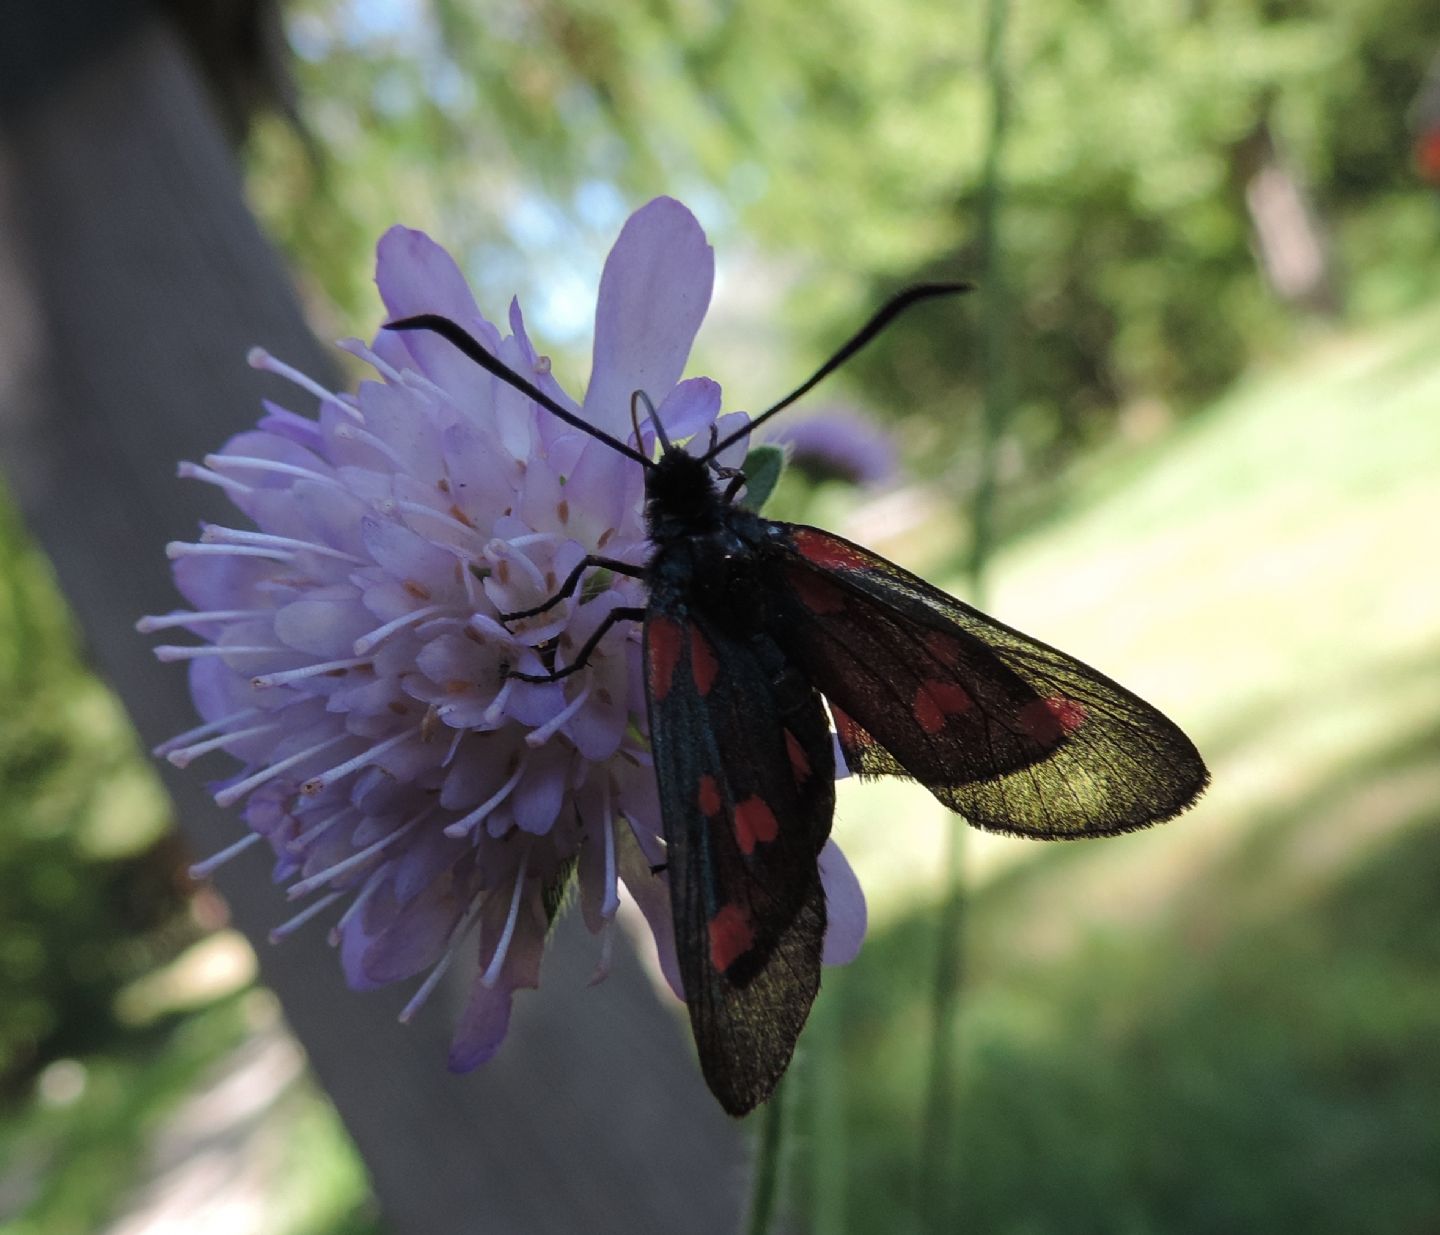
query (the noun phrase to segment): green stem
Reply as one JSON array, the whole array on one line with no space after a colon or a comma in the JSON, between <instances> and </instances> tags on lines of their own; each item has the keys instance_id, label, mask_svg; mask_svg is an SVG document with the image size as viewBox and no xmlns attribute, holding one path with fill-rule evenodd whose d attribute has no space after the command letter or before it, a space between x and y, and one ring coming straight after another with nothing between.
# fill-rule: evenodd
<instances>
[{"instance_id":1,"label":"green stem","mask_svg":"<svg viewBox=\"0 0 1440 1235\"><path fill-rule=\"evenodd\" d=\"M1009 0L988 0L985 21L984 66L990 94L990 121L979 199L977 230L983 265L982 284L988 299L982 349L984 392L979 448L979 473L972 506L973 535L967 573L972 603L983 604L986 568L993 549L997 457L1000 438L1010 410L1009 365L1009 308L1004 279L1001 216L1003 193L1003 157L1009 114L1009 100L1003 52ZM957 1042L955 1029L964 981L964 934L967 904L964 870L965 822L956 816L949 831L945 867L945 895L940 912L931 1023L931 1052L919 1164L917 1209L924 1230L950 1235L957 1227L950 1217L947 1181L953 1177Z\"/></svg>"},{"instance_id":2,"label":"green stem","mask_svg":"<svg viewBox=\"0 0 1440 1235\"><path fill-rule=\"evenodd\" d=\"M784 1082L777 1088L764 1108L754 1167L751 1205L746 1230L748 1235L768 1235L772 1227L779 1199L784 1131Z\"/></svg>"}]
</instances>

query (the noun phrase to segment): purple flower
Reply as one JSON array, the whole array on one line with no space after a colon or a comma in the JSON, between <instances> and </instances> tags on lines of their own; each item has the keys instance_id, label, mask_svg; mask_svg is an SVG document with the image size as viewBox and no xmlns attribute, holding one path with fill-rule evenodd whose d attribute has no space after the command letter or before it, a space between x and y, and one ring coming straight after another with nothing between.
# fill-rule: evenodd
<instances>
[{"instance_id":1,"label":"purple flower","mask_svg":"<svg viewBox=\"0 0 1440 1235\"><path fill-rule=\"evenodd\" d=\"M854 411L833 407L787 423L767 436L769 440L786 447L787 462L815 481L842 479L859 486L877 487L885 484L899 472L897 451L890 437L872 421Z\"/></svg>"},{"instance_id":2,"label":"purple flower","mask_svg":"<svg viewBox=\"0 0 1440 1235\"><path fill-rule=\"evenodd\" d=\"M475 968L472 992L451 1049L450 1066L465 1070L491 1057L504 1037L516 988L536 986L546 930L573 883L587 926L598 935L615 919L622 882L654 930L664 973L678 990L669 900L656 790L649 754L636 624L617 624L581 670L560 682L533 685L504 675L564 665L614 606L644 604L643 583L603 575L548 612L503 626L497 615L538 605L588 552L639 564L647 557L639 466L563 423L432 335L380 331L373 344L342 343L377 372L353 396L332 394L258 350L251 363L289 377L317 403L316 420L269 403L259 425L180 473L221 487L252 527L204 526L199 542L169 545L177 586L193 608L140 621L142 632L182 627L202 642L155 649L161 661L188 661L192 695L204 723L157 749L179 767L216 750L240 760L241 770L212 786L217 803L240 806L250 833L197 868L203 874L249 843L268 842L292 899L315 898L273 934L281 937L331 906L344 906L332 931L349 984L362 990L428 972L404 1014L411 1015L457 956ZM647 392L673 440L708 433L721 408L718 384L680 377L711 294L714 256L693 216L679 203L661 197L630 217L607 261L600 285L591 384L578 406L528 340L518 305L511 302L507 335L481 315L454 261L422 233L394 227L378 245L377 284L391 318L434 312L451 318L558 401L619 438L631 438L631 392ZM831 908L825 960L840 964L858 951L866 914L855 878L833 843L820 858ZM721 434L745 422L736 414L718 420Z\"/></svg>"}]
</instances>

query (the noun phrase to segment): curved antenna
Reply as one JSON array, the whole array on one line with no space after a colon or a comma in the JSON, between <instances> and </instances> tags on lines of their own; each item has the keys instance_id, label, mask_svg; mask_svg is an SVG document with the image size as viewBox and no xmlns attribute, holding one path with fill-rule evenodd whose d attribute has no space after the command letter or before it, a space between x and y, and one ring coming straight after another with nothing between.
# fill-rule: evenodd
<instances>
[{"instance_id":1,"label":"curved antenna","mask_svg":"<svg viewBox=\"0 0 1440 1235\"><path fill-rule=\"evenodd\" d=\"M566 409L550 396L488 351L474 338L453 321L437 314L420 314L384 324L383 329L395 331L428 331L445 339L470 359L574 428L605 443L618 452L648 468L654 467L656 463L641 452L582 419Z\"/></svg>"},{"instance_id":2,"label":"curved antenna","mask_svg":"<svg viewBox=\"0 0 1440 1235\"><path fill-rule=\"evenodd\" d=\"M654 427L664 454L673 450L673 446L658 416L655 406L647 393L642 390L637 390L632 393L631 400L632 423L636 423L636 434L637 442L641 439L637 418L637 403L643 403L648 419Z\"/></svg>"},{"instance_id":3,"label":"curved antenna","mask_svg":"<svg viewBox=\"0 0 1440 1235\"><path fill-rule=\"evenodd\" d=\"M827 376L846 362L879 334L899 315L917 303L933 297L961 294L975 290L975 285L965 282L934 282L914 285L898 293L880 307L863 326L802 384L740 429L713 445L701 459L708 462L729 446L802 397Z\"/></svg>"}]
</instances>

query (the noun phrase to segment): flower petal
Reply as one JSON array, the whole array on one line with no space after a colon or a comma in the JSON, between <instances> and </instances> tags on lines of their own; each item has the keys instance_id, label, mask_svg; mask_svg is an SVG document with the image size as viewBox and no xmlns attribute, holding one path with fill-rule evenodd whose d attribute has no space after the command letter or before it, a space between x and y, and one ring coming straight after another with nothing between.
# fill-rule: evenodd
<instances>
[{"instance_id":1,"label":"flower petal","mask_svg":"<svg viewBox=\"0 0 1440 1235\"><path fill-rule=\"evenodd\" d=\"M860 950L867 927L867 907L861 886L852 868L833 838L826 843L819 856L819 868L826 899L827 927L821 960L828 965L846 964L853 960Z\"/></svg>"},{"instance_id":2,"label":"flower petal","mask_svg":"<svg viewBox=\"0 0 1440 1235\"><path fill-rule=\"evenodd\" d=\"M640 389L657 402L663 401L682 374L713 289L714 254L691 211L673 199L660 196L632 214L606 261L599 291L591 378L583 406L585 419L616 436L625 436L632 393Z\"/></svg>"}]
</instances>

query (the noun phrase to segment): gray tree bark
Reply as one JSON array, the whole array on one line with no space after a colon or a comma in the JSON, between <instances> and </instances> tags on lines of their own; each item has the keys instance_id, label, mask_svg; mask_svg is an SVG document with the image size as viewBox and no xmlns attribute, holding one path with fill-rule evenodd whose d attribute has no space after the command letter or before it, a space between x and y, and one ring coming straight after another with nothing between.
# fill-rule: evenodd
<instances>
[{"instance_id":1,"label":"gray tree bark","mask_svg":"<svg viewBox=\"0 0 1440 1235\"><path fill-rule=\"evenodd\" d=\"M244 366L246 349L257 342L325 381L334 367L306 330L286 273L246 210L237 170L195 71L171 29L144 16L70 72L50 72L40 89L0 99L0 450L13 491L77 615L94 664L120 694L148 745L194 724L181 666L157 666L132 626L138 615L170 608L175 598L162 548L168 539L193 537L197 518L221 515L215 494L174 479L176 459L197 458L255 420L260 395L290 396ZM467 1078L445 1072L445 1049L461 991L442 992L414 1026L394 1020L406 992L349 993L319 929L270 947L265 933L288 914L282 893L268 883L268 859L254 849L223 869L217 880L300 1042L364 1156L384 1217L401 1235L713 1232L734 1230L744 1189L741 1135L704 1091L678 1018L661 1003L623 940L609 981L588 989L594 944L574 922L563 925L547 960L543 989L520 994L509 1040L496 1061ZM239 822L212 804L197 773L164 769L182 831L197 854L208 854L241 835Z\"/></svg>"}]
</instances>

